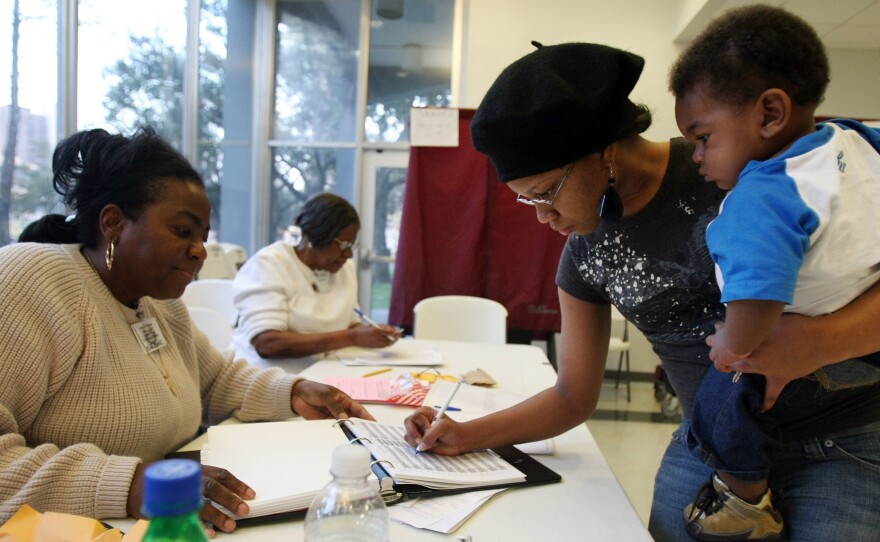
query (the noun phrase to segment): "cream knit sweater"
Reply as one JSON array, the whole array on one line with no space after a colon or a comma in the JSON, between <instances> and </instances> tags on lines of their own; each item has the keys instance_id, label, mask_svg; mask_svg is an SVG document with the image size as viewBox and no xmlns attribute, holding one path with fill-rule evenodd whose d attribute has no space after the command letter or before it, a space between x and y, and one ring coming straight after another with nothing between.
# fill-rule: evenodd
<instances>
[{"instance_id":1,"label":"cream knit sweater","mask_svg":"<svg viewBox=\"0 0 880 542\"><path fill-rule=\"evenodd\" d=\"M200 331L194 330L183 302L142 298L137 311L118 303L81 254L79 245L18 244L0 248L0 471L0 524L26 503L41 511L60 511L98 518L125 517L128 491L135 468L142 461L155 461L194 438L201 420L214 423L232 415L244 421L285 419L291 416L291 390L298 377L276 369L262 370L223 357ZM144 354L130 325L144 318L155 318L168 344L151 354Z\"/></svg>"}]
</instances>

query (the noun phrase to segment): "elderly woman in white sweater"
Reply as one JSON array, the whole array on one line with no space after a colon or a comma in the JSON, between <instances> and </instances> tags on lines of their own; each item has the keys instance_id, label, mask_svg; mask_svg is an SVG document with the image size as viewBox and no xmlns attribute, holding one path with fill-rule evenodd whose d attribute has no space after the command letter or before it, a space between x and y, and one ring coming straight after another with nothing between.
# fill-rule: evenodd
<instances>
[{"instance_id":1,"label":"elderly woman in white sweater","mask_svg":"<svg viewBox=\"0 0 880 542\"><path fill-rule=\"evenodd\" d=\"M234 279L235 305L240 317L233 341L237 355L259 366L279 366L295 372L314 362L319 355L348 346L372 348L387 347L399 339L401 330L389 325L363 325L357 312L357 277L352 257L360 226L356 209L343 198L330 193L322 193L309 198L294 220L302 234L296 245L280 240L259 251L244 264Z\"/></svg>"},{"instance_id":2,"label":"elderly woman in white sweater","mask_svg":"<svg viewBox=\"0 0 880 542\"><path fill-rule=\"evenodd\" d=\"M262 370L225 358L191 322L184 304L178 299L206 259L204 244L210 225L210 205L200 176L181 155L149 128L129 138L99 130L83 131L61 142L53 155L54 187L77 214L72 221L52 214L27 231L24 238L42 243L20 243L0 249L0 306L4 307L0 332L0 523L27 502L40 511L59 511L100 518L140 516L144 464L160 459L194 437L202 421L213 423L232 415L243 421L280 420L297 414L307 418L371 417L367 411L340 390L276 370ZM241 515L248 515L247 499L255 493L232 473L206 466L202 473L205 497ZM233 531L236 522L208 502L201 517L223 531Z\"/></svg>"}]
</instances>

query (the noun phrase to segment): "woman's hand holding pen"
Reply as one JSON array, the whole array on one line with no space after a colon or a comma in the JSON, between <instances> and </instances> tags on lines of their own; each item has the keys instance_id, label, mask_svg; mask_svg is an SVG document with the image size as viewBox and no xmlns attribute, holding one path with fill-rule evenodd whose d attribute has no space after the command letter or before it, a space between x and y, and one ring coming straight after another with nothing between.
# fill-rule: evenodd
<instances>
[{"instance_id":1,"label":"woman's hand holding pen","mask_svg":"<svg viewBox=\"0 0 880 542\"><path fill-rule=\"evenodd\" d=\"M404 423L406 431L405 439L409 445L421 451L428 451L441 455L457 455L470 450L464 443L466 431L464 424L456 422L445 416L434 422L437 411L429 407L421 407L405 419Z\"/></svg>"},{"instance_id":2,"label":"woman's hand holding pen","mask_svg":"<svg viewBox=\"0 0 880 542\"><path fill-rule=\"evenodd\" d=\"M225 469L204 465L202 469L202 492L206 500L199 517L206 523L206 531L209 537L213 538L216 529L226 532L232 532L236 527L236 522L211 503L216 503L242 517L249 515L249 507L245 501L255 498L255 491ZM144 517L140 509L143 497L144 473L148 463L141 463L137 468L130 487L127 505L128 514L139 519Z\"/></svg>"},{"instance_id":3,"label":"woman's hand holding pen","mask_svg":"<svg viewBox=\"0 0 880 542\"><path fill-rule=\"evenodd\" d=\"M389 346L397 342L401 335L401 329L388 325L356 325L348 330L353 344L357 346L372 348L380 348Z\"/></svg>"},{"instance_id":4,"label":"woman's hand holding pen","mask_svg":"<svg viewBox=\"0 0 880 542\"><path fill-rule=\"evenodd\" d=\"M388 346L396 342L400 337L403 330L394 326L386 325L381 325L373 320L357 307L352 308L364 324L364 327L369 327L385 337L385 344L356 344L359 346L364 346L381 347Z\"/></svg>"}]
</instances>

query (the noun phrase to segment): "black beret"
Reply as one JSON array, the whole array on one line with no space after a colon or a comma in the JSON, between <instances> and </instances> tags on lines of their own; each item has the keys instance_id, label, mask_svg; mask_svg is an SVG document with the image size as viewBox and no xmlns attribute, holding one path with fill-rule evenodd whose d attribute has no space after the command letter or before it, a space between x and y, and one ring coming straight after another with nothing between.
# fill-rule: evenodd
<instances>
[{"instance_id":1,"label":"black beret","mask_svg":"<svg viewBox=\"0 0 880 542\"><path fill-rule=\"evenodd\" d=\"M567 43L541 47L511 64L500 74L479 105L471 124L472 140L477 150L488 155L495 166L500 180L505 182L555 169L601 149L628 134L641 109L627 99L642 71L644 59L631 53L603 45L584 43Z\"/></svg>"}]
</instances>

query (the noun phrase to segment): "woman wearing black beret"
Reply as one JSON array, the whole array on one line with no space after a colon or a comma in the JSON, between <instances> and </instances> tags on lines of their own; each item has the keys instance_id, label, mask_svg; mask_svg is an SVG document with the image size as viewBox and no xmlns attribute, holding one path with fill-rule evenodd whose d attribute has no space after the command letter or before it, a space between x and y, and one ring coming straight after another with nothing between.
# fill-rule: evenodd
<instances>
[{"instance_id":1,"label":"woman wearing black beret","mask_svg":"<svg viewBox=\"0 0 880 542\"><path fill-rule=\"evenodd\" d=\"M610 304L614 306L646 336L659 358L683 406L684 421L673 437L657 473L649 530L656 541L689 540L681 514L713 470L689 453L684 441L696 391L710 364L708 340L725 314L705 240L705 228L715 216L725 193L703 179L691 157L695 148L685 140L649 141L640 135L651 125L650 111L628 99L642 71L644 59L628 52L596 44L570 43L538 48L505 69L486 94L471 123L474 146L488 156L519 202L533 207L538 221L569 237L557 271L562 320L557 385L512 408L471 422L457 423L446 418L432 424L433 411L425 406L406 420L410 445L447 456L475 449L551 438L589 419L597 403L605 369L610 328ZM864 498L877 488L880 397L873 388L830 406L822 418L798 416L795 410L783 410L791 389L807 392L818 383L804 377L827 364L880 350L880 334L861 331L875 328L880 300L880 287L875 286L854 303L831 315L814 318L786 316L763 345L746 361L744 371L766 375L764 406L769 409L789 382L776 410L784 433L783 445L773 451L774 492L784 496L780 506L793 540L856 540L870 499ZM828 498L835 499L835 517L828 521Z\"/></svg>"}]
</instances>

